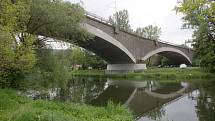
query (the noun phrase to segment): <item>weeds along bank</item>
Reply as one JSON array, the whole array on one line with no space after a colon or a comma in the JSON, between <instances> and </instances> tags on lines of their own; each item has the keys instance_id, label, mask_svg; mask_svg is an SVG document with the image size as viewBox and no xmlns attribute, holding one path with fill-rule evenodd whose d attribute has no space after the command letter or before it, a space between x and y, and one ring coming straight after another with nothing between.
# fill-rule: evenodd
<instances>
[{"instance_id":1,"label":"weeds along bank","mask_svg":"<svg viewBox=\"0 0 215 121\"><path fill-rule=\"evenodd\" d=\"M57 102L42 100L32 100L24 96L17 94L17 92L11 89L0 89L0 121L54 121L102 121L100 120L107 121L132 121L133 117L131 113L127 109L123 107L118 105L114 105L114 104L110 102L106 107L95 107L87 105L76 104L72 103L67 103Z\"/></svg>"}]
</instances>

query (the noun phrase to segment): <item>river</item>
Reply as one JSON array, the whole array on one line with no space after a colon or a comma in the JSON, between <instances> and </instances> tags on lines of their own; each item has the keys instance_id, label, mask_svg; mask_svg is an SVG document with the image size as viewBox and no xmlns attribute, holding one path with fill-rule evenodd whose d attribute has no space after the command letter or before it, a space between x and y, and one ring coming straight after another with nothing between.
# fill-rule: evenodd
<instances>
[{"instance_id":1,"label":"river","mask_svg":"<svg viewBox=\"0 0 215 121\"><path fill-rule=\"evenodd\" d=\"M101 78L73 78L62 86L62 84L43 84L43 82L37 83L35 87L29 86L23 93L29 97L36 99L57 100L61 101L70 102L93 105L94 106L104 106L110 101L116 104L120 104L128 107L135 117L137 121L215 121L215 81L188 81L190 82L182 81L167 81L145 80L138 80L140 81L132 80L115 79Z\"/></svg>"}]
</instances>

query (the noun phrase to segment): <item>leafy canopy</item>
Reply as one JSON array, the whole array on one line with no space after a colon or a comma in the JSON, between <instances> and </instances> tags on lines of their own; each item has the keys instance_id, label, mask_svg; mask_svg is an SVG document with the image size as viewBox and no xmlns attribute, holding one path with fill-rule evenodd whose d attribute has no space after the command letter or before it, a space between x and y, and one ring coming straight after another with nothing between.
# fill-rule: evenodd
<instances>
[{"instance_id":1,"label":"leafy canopy","mask_svg":"<svg viewBox=\"0 0 215 121\"><path fill-rule=\"evenodd\" d=\"M111 16L109 18L109 22L118 27L121 29L128 31L132 29L131 28L129 21L130 23L129 19L129 15L127 10L122 10L118 12L117 12Z\"/></svg>"},{"instance_id":2,"label":"leafy canopy","mask_svg":"<svg viewBox=\"0 0 215 121\"><path fill-rule=\"evenodd\" d=\"M141 28L140 27L136 29L135 33L138 35L148 39L154 40L158 40L160 36L161 32L161 28L157 27L158 26L149 25L148 26Z\"/></svg>"},{"instance_id":3,"label":"leafy canopy","mask_svg":"<svg viewBox=\"0 0 215 121\"><path fill-rule=\"evenodd\" d=\"M35 40L35 36L34 35L26 34L25 38L24 36L23 39L27 40L22 42L16 39L16 37L19 33L19 32L24 30L26 26L25 25L19 26L22 22L20 21L25 21L29 18L28 14L23 14L28 12L29 11L29 7L27 7L28 1L22 0L18 1L16 4L12 4L10 0L1 0L0 3L0 16L1 14L0 23L0 83L4 86L15 86L19 80L20 81L23 78L24 74L28 72L34 65L36 63L36 59L35 52L33 48L33 44ZM15 81L15 83L11 82Z\"/></svg>"},{"instance_id":4,"label":"leafy canopy","mask_svg":"<svg viewBox=\"0 0 215 121\"><path fill-rule=\"evenodd\" d=\"M200 60L200 65L210 71L215 72L215 46L215 2L212 0L184 0L178 4L175 9L176 11L184 14L183 21L184 19L184 26L182 27L189 28L194 28L195 30L193 36L194 47L196 55Z\"/></svg>"},{"instance_id":5,"label":"leafy canopy","mask_svg":"<svg viewBox=\"0 0 215 121\"><path fill-rule=\"evenodd\" d=\"M50 37L59 39L65 41L72 42L83 41L90 35L82 28L80 23L84 20L84 10L77 4L72 4L68 2L64 2L63 0L6 0L0 0L0 63L0 83L4 85L18 84L19 80L23 80L28 72L30 72L37 62L38 57L37 59L36 50L41 49L39 45L40 45L41 41L44 42L43 40L38 38L38 35L41 35L45 37ZM59 71L64 68L59 67Z\"/></svg>"}]
</instances>

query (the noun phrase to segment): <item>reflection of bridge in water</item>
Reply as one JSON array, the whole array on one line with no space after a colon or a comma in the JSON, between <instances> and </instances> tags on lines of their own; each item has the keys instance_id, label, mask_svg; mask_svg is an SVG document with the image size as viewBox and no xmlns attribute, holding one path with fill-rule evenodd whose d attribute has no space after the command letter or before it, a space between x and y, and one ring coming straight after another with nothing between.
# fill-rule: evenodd
<instances>
[{"instance_id":1,"label":"reflection of bridge in water","mask_svg":"<svg viewBox=\"0 0 215 121\"><path fill-rule=\"evenodd\" d=\"M180 82L174 83L160 83L153 81L147 81L139 82L131 81L127 81L107 80L107 85L105 89L98 97L94 99L91 103L98 106L106 105L109 100L113 101L114 103L118 103L122 104L127 107L133 112L136 117L143 115L147 112L153 110L154 108L162 106L162 105L170 102L180 97L185 93L191 91L190 85L187 83Z\"/></svg>"}]
</instances>

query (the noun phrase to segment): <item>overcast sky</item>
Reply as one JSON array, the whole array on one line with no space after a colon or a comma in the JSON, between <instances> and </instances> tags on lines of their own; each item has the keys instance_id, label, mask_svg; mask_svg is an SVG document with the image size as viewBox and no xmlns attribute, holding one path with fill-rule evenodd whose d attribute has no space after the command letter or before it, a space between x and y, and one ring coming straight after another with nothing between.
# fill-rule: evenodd
<instances>
[{"instance_id":1,"label":"overcast sky","mask_svg":"<svg viewBox=\"0 0 215 121\"><path fill-rule=\"evenodd\" d=\"M116 0L116 3L117 11L121 10L126 9L128 10L129 14L130 23L133 29L137 28L138 27L143 27L151 24L154 25L161 27L162 33L160 39L166 41L167 41L178 44L183 44L185 40L193 38L192 37L192 31L190 30L181 29L182 25L182 18L181 20L182 15L176 14L177 13L173 10L176 4L177 4L177 0ZM82 0L83 2L83 7L88 11L96 14L105 18L107 18L115 12L115 0ZM76 2L80 2L80 0L66 0L73 3Z\"/></svg>"}]
</instances>

